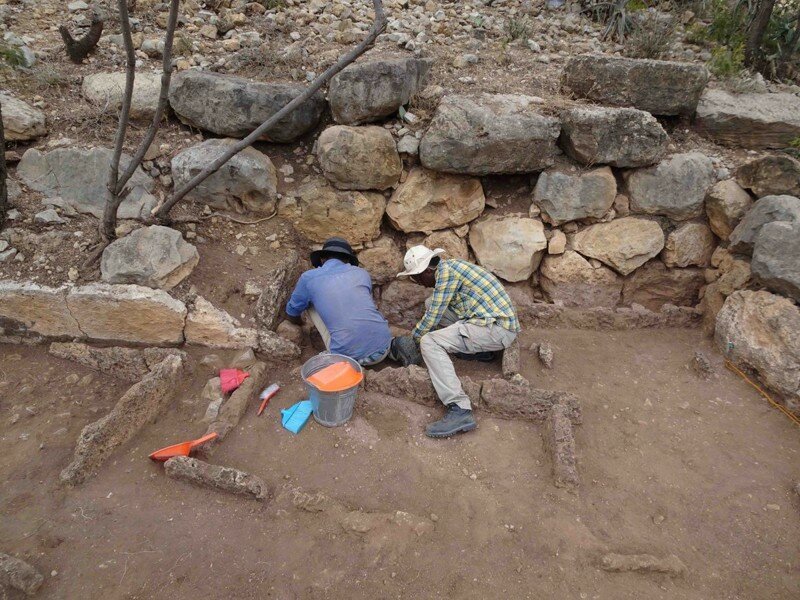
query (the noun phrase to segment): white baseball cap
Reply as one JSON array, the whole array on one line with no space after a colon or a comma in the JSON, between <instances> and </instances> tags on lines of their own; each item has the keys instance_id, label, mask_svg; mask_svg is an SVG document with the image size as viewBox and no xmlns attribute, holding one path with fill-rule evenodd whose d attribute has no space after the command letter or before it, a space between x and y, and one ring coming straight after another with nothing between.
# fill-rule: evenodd
<instances>
[{"instance_id":1,"label":"white baseball cap","mask_svg":"<svg viewBox=\"0 0 800 600\"><path fill-rule=\"evenodd\" d=\"M405 270L397 275L397 277L415 275L419 274L426 270L431 260L435 257L443 254L446 250L439 248L432 250L423 245L417 245L409 249L406 253L404 259L404 264Z\"/></svg>"}]
</instances>

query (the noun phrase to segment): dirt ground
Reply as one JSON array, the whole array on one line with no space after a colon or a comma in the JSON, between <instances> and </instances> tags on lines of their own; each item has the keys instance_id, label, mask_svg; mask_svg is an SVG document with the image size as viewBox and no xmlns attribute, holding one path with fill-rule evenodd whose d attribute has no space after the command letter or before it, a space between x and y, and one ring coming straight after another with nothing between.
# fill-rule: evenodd
<instances>
[{"instance_id":1,"label":"dirt ground","mask_svg":"<svg viewBox=\"0 0 800 600\"><path fill-rule=\"evenodd\" d=\"M203 433L199 393L211 369L198 363L192 384L181 390L170 410L113 455L96 477L77 489L60 487L57 474L69 461L81 427L105 414L127 385L46 354L44 347L0 346L0 408L3 451L0 461L0 551L27 559L46 576L40 598L446 598L588 598L787 599L800 597L800 500L791 489L799 479L800 436L795 425L763 401L753 389L723 367L710 345L694 330L599 332L568 330L528 330L523 345L549 340L555 351L555 368L545 371L530 352L523 352L523 372L539 387L573 391L583 403L584 424L575 430L582 486L577 496L554 488L538 425L479 416L479 430L444 442L426 439L422 427L439 413L404 400L362 393L350 424L331 430L312 422L295 438L279 427L279 410L304 397L296 372L276 369L272 377L286 386L259 419L254 406L210 460L257 474L279 489L285 483L323 492L350 508L393 513L399 510L435 520L433 531L422 536L360 534L342 527L326 513L311 513L196 488L169 479L146 455L156 448ZM608 552L676 555L689 567L686 577L607 573L598 568L599 557ZM716 376L704 382L687 365L698 347L711 357Z\"/></svg>"}]
</instances>

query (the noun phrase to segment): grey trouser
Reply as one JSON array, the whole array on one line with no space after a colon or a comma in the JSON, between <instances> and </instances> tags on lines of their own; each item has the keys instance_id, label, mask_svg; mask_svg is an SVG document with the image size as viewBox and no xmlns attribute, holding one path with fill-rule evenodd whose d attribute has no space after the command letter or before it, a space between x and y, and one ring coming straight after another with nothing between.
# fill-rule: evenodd
<instances>
[{"instance_id":1,"label":"grey trouser","mask_svg":"<svg viewBox=\"0 0 800 600\"><path fill-rule=\"evenodd\" d=\"M319 314L312 305L305 310L307 316L320 334L326 348L329 352L330 348L331 336L329 330ZM390 354L391 345L382 356L377 356L369 357L371 360L359 361L362 366L371 366L381 362Z\"/></svg>"},{"instance_id":2,"label":"grey trouser","mask_svg":"<svg viewBox=\"0 0 800 600\"><path fill-rule=\"evenodd\" d=\"M480 352L504 350L510 346L517 337L517 333L509 331L498 325L481 326L458 320L454 312L448 309L439 324L442 328L424 335L420 341L421 354L429 371L433 385L440 400L446 405L455 404L464 409L471 409L470 400L464 392L451 360L448 354L457 352L472 354ZM431 303L427 300L426 307Z\"/></svg>"}]
</instances>

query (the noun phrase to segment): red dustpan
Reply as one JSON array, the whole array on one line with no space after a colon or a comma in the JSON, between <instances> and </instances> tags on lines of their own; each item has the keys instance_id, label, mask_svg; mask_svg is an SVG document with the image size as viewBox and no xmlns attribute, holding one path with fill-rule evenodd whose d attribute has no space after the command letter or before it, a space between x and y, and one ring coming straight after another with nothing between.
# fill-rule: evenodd
<instances>
[{"instance_id":1,"label":"red dustpan","mask_svg":"<svg viewBox=\"0 0 800 600\"><path fill-rule=\"evenodd\" d=\"M188 456L191 450L202 444L218 437L217 432L212 432L198 439L169 446L156 451L148 456L153 460L163 462L173 457L180 456Z\"/></svg>"},{"instance_id":2,"label":"red dustpan","mask_svg":"<svg viewBox=\"0 0 800 600\"><path fill-rule=\"evenodd\" d=\"M244 371L237 369L222 369L220 372L220 381L221 389L224 394L230 393L238 388L250 374Z\"/></svg>"}]
</instances>

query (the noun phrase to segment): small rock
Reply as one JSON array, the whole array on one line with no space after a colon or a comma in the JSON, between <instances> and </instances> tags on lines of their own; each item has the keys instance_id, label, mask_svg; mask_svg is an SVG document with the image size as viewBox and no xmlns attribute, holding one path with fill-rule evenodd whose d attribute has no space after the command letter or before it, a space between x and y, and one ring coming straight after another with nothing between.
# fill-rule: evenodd
<instances>
[{"instance_id":1,"label":"small rock","mask_svg":"<svg viewBox=\"0 0 800 600\"><path fill-rule=\"evenodd\" d=\"M538 356L544 367L551 370L552 366L554 357L553 349L549 343L544 342L539 344L538 349Z\"/></svg>"},{"instance_id":2,"label":"small rock","mask_svg":"<svg viewBox=\"0 0 800 600\"><path fill-rule=\"evenodd\" d=\"M695 351L692 361L692 369L703 379L709 379L713 373L713 369L709 360L702 351Z\"/></svg>"}]
</instances>

